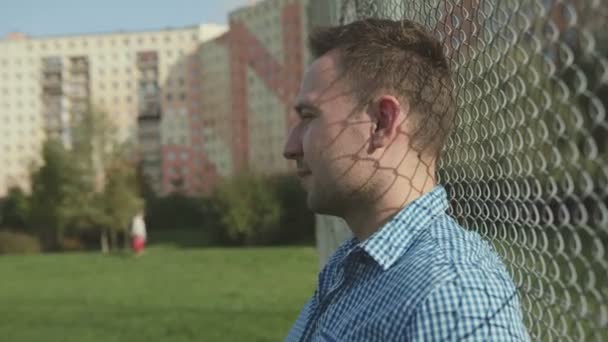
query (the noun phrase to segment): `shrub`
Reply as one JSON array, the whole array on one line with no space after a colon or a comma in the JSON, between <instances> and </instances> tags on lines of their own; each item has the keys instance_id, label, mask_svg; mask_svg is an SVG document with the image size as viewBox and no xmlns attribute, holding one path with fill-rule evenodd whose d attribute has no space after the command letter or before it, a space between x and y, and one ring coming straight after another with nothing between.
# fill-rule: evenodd
<instances>
[{"instance_id":1,"label":"shrub","mask_svg":"<svg viewBox=\"0 0 608 342\"><path fill-rule=\"evenodd\" d=\"M9 231L0 231L0 254L32 254L41 252L41 247L40 243L38 239L32 236L26 234L13 232Z\"/></svg>"},{"instance_id":2,"label":"shrub","mask_svg":"<svg viewBox=\"0 0 608 342\"><path fill-rule=\"evenodd\" d=\"M280 211L280 204L277 197L269 187L265 178L251 174L242 174L224 182L219 186L215 194L221 216L220 220L231 243L239 245L260 245L276 243L276 238L279 227Z\"/></svg>"},{"instance_id":3,"label":"shrub","mask_svg":"<svg viewBox=\"0 0 608 342\"><path fill-rule=\"evenodd\" d=\"M302 187L298 179L292 175L279 175L272 179L270 183L281 205L280 227L278 231L279 236L278 239L282 244L306 244L313 245L315 242L315 221L314 214L308 209L306 199L306 193Z\"/></svg>"},{"instance_id":4,"label":"shrub","mask_svg":"<svg viewBox=\"0 0 608 342\"><path fill-rule=\"evenodd\" d=\"M79 238L75 237L63 237L61 245L61 249L64 251L78 251L83 250L85 249L83 244Z\"/></svg>"},{"instance_id":5,"label":"shrub","mask_svg":"<svg viewBox=\"0 0 608 342\"><path fill-rule=\"evenodd\" d=\"M197 198L193 198L178 194L173 194L166 197L158 198L149 201L146 205L146 213L145 218L147 228L151 230L185 228L191 228L199 226L205 221L201 206Z\"/></svg>"},{"instance_id":6,"label":"shrub","mask_svg":"<svg viewBox=\"0 0 608 342\"><path fill-rule=\"evenodd\" d=\"M249 174L241 174L221 184L214 195L214 200L217 204L217 212L221 226L229 243L239 245L274 245L297 244L314 244L314 216L306 206L306 196L297 180L292 176L282 175L264 176Z\"/></svg>"}]
</instances>

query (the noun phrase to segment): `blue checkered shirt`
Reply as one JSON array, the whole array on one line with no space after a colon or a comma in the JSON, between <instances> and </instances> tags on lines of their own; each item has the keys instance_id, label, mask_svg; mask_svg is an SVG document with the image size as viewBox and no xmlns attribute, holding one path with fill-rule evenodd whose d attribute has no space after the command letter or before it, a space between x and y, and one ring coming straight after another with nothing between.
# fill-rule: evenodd
<instances>
[{"instance_id":1,"label":"blue checkered shirt","mask_svg":"<svg viewBox=\"0 0 608 342\"><path fill-rule=\"evenodd\" d=\"M439 186L411 203L365 241L359 242L354 238L341 245L318 276L318 286L313 296L304 307L285 341L359 341L363 342L388 341L528 341L529 337L524 326L516 289L504 265L488 243L482 240L478 234L463 229L447 213L448 203L445 188Z\"/></svg>"}]
</instances>

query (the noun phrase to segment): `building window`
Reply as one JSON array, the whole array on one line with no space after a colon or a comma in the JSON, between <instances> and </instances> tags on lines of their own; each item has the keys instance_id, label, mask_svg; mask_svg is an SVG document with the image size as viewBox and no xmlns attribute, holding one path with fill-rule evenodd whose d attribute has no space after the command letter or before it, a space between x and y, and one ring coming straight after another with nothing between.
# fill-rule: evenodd
<instances>
[{"instance_id":1,"label":"building window","mask_svg":"<svg viewBox=\"0 0 608 342\"><path fill-rule=\"evenodd\" d=\"M184 101L186 99L186 95L185 93L181 93L180 96L180 100Z\"/></svg>"},{"instance_id":2,"label":"building window","mask_svg":"<svg viewBox=\"0 0 608 342\"><path fill-rule=\"evenodd\" d=\"M166 96L167 101L172 101L172 94L170 93L169 92Z\"/></svg>"}]
</instances>

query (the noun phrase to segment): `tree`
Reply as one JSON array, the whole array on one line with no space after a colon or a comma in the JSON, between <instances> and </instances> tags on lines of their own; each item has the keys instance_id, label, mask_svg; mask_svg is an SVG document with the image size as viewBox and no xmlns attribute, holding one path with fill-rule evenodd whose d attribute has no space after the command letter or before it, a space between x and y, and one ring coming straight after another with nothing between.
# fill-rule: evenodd
<instances>
[{"instance_id":1,"label":"tree","mask_svg":"<svg viewBox=\"0 0 608 342\"><path fill-rule=\"evenodd\" d=\"M67 148L58 141L49 140L45 143L43 151L43 166L33 174L32 182L33 188L31 206L32 221L39 228L45 242L54 247L61 248L64 235L67 231L80 235L84 232L99 232L102 250L106 251L117 245L117 233L127 229L129 221L141 207L141 200L138 195L138 186L135 169L129 159L129 144L118 145L112 137L113 129L110 121L103 112L91 111L86 113L74 124L72 144ZM107 237L111 238L109 247Z\"/></svg>"},{"instance_id":2,"label":"tree","mask_svg":"<svg viewBox=\"0 0 608 342\"><path fill-rule=\"evenodd\" d=\"M102 191L106 167L110 159L115 157L115 150L118 146L114 137L114 133L116 128L106 113L100 110L94 108L87 112L77 121L73 125L73 140L72 153L88 179L93 185L95 191Z\"/></svg>"},{"instance_id":3,"label":"tree","mask_svg":"<svg viewBox=\"0 0 608 342\"><path fill-rule=\"evenodd\" d=\"M131 146L127 143L118 144L114 136L115 127L104 112L97 110L91 110L75 123L74 134L73 154L89 186L80 196L73 196L85 204L75 208L78 212L74 228L82 230L94 230L99 232L102 252L106 252L117 247L118 240L117 236L119 232L126 232L131 219L142 207L142 201L139 195L138 182L135 168L130 159Z\"/></svg>"},{"instance_id":4,"label":"tree","mask_svg":"<svg viewBox=\"0 0 608 342\"><path fill-rule=\"evenodd\" d=\"M105 171L106 177L106 181L102 197L103 199L103 208L108 219L106 227L102 234L110 235L110 244L111 248L117 248L117 234L120 232L127 233L132 218L139 212L143 210L143 200L139 194L136 169L125 153L124 149L115 154Z\"/></svg>"},{"instance_id":5,"label":"tree","mask_svg":"<svg viewBox=\"0 0 608 342\"><path fill-rule=\"evenodd\" d=\"M43 166L32 174L32 189L30 213L32 225L38 230L44 243L57 248L61 246L63 235L70 222L74 217L76 209L82 206L81 200L83 193L87 186L84 176L70 154L59 141L51 139L44 143L42 156Z\"/></svg>"},{"instance_id":6,"label":"tree","mask_svg":"<svg viewBox=\"0 0 608 342\"><path fill-rule=\"evenodd\" d=\"M11 187L6 198L0 212L0 225L16 229L25 230L28 224L29 208L29 197L18 187Z\"/></svg>"}]
</instances>

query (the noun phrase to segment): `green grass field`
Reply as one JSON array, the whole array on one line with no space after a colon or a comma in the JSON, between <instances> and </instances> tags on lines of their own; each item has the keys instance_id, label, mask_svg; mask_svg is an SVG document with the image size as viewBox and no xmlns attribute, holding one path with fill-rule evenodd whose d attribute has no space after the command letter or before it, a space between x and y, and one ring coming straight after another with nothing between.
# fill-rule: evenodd
<instances>
[{"instance_id":1,"label":"green grass field","mask_svg":"<svg viewBox=\"0 0 608 342\"><path fill-rule=\"evenodd\" d=\"M49 341L107 342L115 341L278 341L283 339L302 306L314 290L318 265L318 260L314 249L309 247L236 249L183 249L159 245L150 248L141 258L121 256L105 256L94 253L78 253L24 256L0 256L0 342Z\"/></svg>"}]
</instances>

